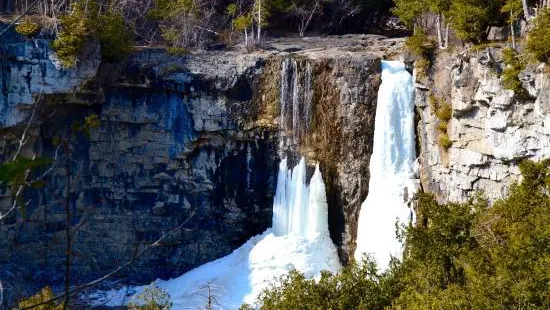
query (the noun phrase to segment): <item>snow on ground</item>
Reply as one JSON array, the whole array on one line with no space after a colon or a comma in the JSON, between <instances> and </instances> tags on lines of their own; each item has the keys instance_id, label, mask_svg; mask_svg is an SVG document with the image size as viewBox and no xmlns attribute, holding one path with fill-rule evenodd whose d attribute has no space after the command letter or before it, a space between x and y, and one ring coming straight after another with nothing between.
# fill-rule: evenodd
<instances>
[{"instance_id":1,"label":"snow on ground","mask_svg":"<svg viewBox=\"0 0 550 310\"><path fill-rule=\"evenodd\" d=\"M208 286L215 301L216 309L238 309L243 303L254 304L259 293L294 268L309 278L317 278L324 269L334 273L340 271L341 267L337 252L328 232L328 219L325 186L318 166L308 187L306 183L306 168L304 158L292 171L288 170L286 159L281 162L274 208L274 226L279 228L275 235L272 229L252 238L229 255L194 269L177 278L166 281L158 280L154 283L169 293L175 310L186 309L204 309L207 302ZM93 305L119 306L127 303L131 296L143 290L145 286L108 291L96 292L89 296Z\"/></svg>"},{"instance_id":2,"label":"snow on ground","mask_svg":"<svg viewBox=\"0 0 550 310\"><path fill-rule=\"evenodd\" d=\"M330 238L318 235L314 240L292 234L281 236L275 236L270 229L261 235L252 238L242 246L227 256L201 266L186 273L180 277L166 281L159 280L155 281L156 285L170 293L175 309L191 309L204 308L207 300L207 290L206 285L210 284L217 305L224 309L238 309L243 303L254 304L259 293L273 282L293 269L303 272L308 278L318 277L323 269L336 273L341 267L336 250ZM139 292L145 287L134 287L129 289L125 288L115 291L95 293L94 305L104 304L108 306L117 306L127 303L129 296Z\"/></svg>"}]
</instances>

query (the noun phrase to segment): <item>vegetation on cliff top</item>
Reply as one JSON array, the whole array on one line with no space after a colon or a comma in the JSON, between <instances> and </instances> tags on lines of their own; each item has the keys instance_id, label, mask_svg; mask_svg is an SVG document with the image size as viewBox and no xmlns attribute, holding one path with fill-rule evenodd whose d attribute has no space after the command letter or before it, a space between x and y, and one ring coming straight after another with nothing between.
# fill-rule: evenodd
<instances>
[{"instance_id":1,"label":"vegetation on cliff top","mask_svg":"<svg viewBox=\"0 0 550 310\"><path fill-rule=\"evenodd\" d=\"M351 265L340 275L324 274L320 281L308 280L296 271L283 278L279 284L264 292L259 301L260 309L293 309L412 309L548 309L550 305L550 231L550 159L537 163L526 161L520 165L524 181L511 187L509 196L490 207L488 202L478 197L462 204L451 203L440 205L431 194L418 195L417 226L404 227L401 232L406 245L403 261L396 261L387 272L380 274L372 262L367 259L364 263Z\"/></svg>"},{"instance_id":2,"label":"vegetation on cliff top","mask_svg":"<svg viewBox=\"0 0 550 310\"><path fill-rule=\"evenodd\" d=\"M212 43L234 44L243 41L247 44L260 44L263 36L275 33L296 33L303 37L309 30L323 33L374 32L386 29L386 20L392 12L410 29L417 33L424 27L432 28L435 19L435 35L439 48L450 47L449 36L453 34L465 42L480 43L486 40L488 27L510 25L514 49L516 45L516 30L520 19L533 21L534 1L520 0L455 0L278 0L274 1L256 0L156 0L147 2L135 0L122 1L110 0L63 0L54 5L44 0L34 2L9 0L12 11L42 18L42 23L24 21L17 26L18 32L30 37L42 28L56 34L55 46L63 65L73 66L89 40L97 40L101 42L104 60L116 60L122 58L130 51L133 45L164 44L175 54L186 54L189 49L205 47ZM550 53L546 30L550 18L540 6L527 45L528 50L538 61L548 61ZM543 7L549 6L549 1L544 1ZM424 57L420 61L427 62Z\"/></svg>"}]
</instances>

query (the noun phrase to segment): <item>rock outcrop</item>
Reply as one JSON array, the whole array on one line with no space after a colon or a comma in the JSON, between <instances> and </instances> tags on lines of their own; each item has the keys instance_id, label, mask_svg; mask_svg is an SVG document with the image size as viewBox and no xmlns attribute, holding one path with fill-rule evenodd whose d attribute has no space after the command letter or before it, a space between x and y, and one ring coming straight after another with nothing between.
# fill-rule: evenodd
<instances>
[{"instance_id":1,"label":"rock outcrop","mask_svg":"<svg viewBox=\"0 0 550 310\"><path fill-rule=\"evenodd\" d=\"M539 160L550 156L549 114L548 77L543 65L530 65L519 75L528 94L527 99L503 87L501 74L506 65L502 59L502 48L495 47L480 51L463 51L450 54L441 53L435 57L435 62L430 72L431 82L419 81L417 92L416 101L421 120L419 124L419 142L421 150L421 176L424 189L437 194L442 201L465 201L479 191L491 201L505 196L510 185L520 179L519 163L525 159ZM434 110L433 100L445 101L451 105L454 117L448 122L447 132L452 144L447 150L438 145L438 119Z\"/></svg>"}]
</instances>

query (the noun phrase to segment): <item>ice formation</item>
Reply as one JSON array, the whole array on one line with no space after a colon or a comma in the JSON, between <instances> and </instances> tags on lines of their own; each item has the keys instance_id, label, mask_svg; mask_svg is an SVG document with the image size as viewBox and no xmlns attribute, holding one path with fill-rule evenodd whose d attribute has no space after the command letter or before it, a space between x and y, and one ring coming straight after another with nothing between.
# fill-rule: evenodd
<instances>
[{"instance_id":1,"label":"ice formation","mask_svg":"<svg viewBox=\"0 0 550 310\"><path fill-rule=\"evenodd\" d=\"M274 204L273 228L253 238L229 255L194 269L177 278L166 281L157 280L156 285L168 292L174 304L174 309L192 309L205 308L209 286L215 303L215 308L228 309L237 309L244 303L254 304L259 293L275 280L288 273L293 268L305 274L309 278L318 277L323 269L337 273L341 267L336 249L329 236L325 186L318 165L308 187L306 183L306 160L302 158L299 164L290 171L287 166L288 162L285 158L280 164L277 188ZM130 296L140 292L145 287L133 287L105 292L98 292L91 296L95 305L116 306L127 303Z\"/></svg>"},{"instance_id":2,"label":"ice formation","mask_svg":"<svg viewBox=\"0 0 550 310\"><path fill-rule=\"evenodd\" d=\"M355 254L356 260L360 261L364 254L368 254L378 262L378 267L382 270L386 269L392 257L400 257L402 253L402 246L396 235L396 224L407 224L414 219L413 211L409 207L410 201L417 188L417 183L415 179L415 142L413 86L412 76L407 72L403 63L394 61L382 61L382 83L379 89L375 125L373 152L370 163L370 172L369 193L361 208L358 224L357 246Z\"/></svg>"}]
</instances>

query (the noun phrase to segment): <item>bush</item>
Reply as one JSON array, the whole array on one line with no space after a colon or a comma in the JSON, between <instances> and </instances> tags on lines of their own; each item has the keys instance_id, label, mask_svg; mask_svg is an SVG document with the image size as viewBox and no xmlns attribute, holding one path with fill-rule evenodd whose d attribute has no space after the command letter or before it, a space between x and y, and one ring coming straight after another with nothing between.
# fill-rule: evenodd
<instances>
[{"instance_id":1,"label":"bush","mask_svg":"<svg viewBox=\"0 0 550 310\"><path fill-rule=\"evenodd\" d=\"M100 12L99 6L95 0L89 1L81 0L73 3L73 8L70 13L65 14L60 17L61 30L52 44L63 66L68 67L74 67L83 48L89 40L98 40L101 46L102 59L109 61L118 60L128 55L132 50L133 39L130 31L125 23L123 18L119 13L107 12Z\"/></svg>"},{"instance_id":2,"label":"bush","mask_svg":"<svg viewBox=\"0 0 550 310\"><path fill-rule=\"evenodd\" d=\"M490 22L496 19L494 15L499 13L499 9L492 7L493 3L481 0L454 0L451 5L449 15L452 21L452 26L459 38L474 43L480 43L486 39L486 30ZM494 2L496 5L497 1Z\"/></svg>"},{"instance_id":3,"label":"bush","mask_svg":"<svg viewBox=\"0 0 550 310\"><path fill-rule=\"evenodd\" d=\"M131 310L168 310L172 309L172 304L170 296L167 292L161 289L154 284L152 284L144 289L144 291L132 297L131 301L129 302L128 307Z\"/></svg>"},{"instance_id":4,"label":"bush","mask_svg":"<svg viewBox=\"0 0 550 310\"><path fill-rule=\"evenodd\" d=\"M430 38L425 30L420 27L412 36L407 38L405 42L405 45L408 51L419 58L424 59L429 59L435 50L435 42Z\"/></svg>"},{"instance_id":5,"label":"bush","mask_svg":"<svg viewBox=\"0 0 550 310\"><path fill-rule=\"evenodd\" d=\"M123 16L119 13L109 12L105 12L99 17L100 21L98 35L98 39L100 43L102 59L109 61L116 61L125 58L133 49L133 38L132 33L128 26L125 23Z\"/></svg>"},{"instance_id":6,"label":"bush","mask_svg":"<svg viewBox=\"0 0 550 310\"><path fill-rule=\"evenodd\" d=\"M540 13L534 22L534 26L528 35L526 50L538 61L549 63L550 57L550 10L547 9Z\"/></svg>"},{"instance_id":7,"label":"bush","mask_svg":"<svg viewBox=\"0 0 550 310\"><path fill-rule=\"evenodd\" d=\"M444 149L446 150L450 148L452 145L452 139L451 141L447 133L447 132L441 132L438 139L438 145Z\"/></svg>"},{"instance_id":8,"label":"bush","mask_svg":"<svg viewBox=\"0 0 550 310\"><path fill-rule=\"evenodd\" d=\"M61 62L64 67L73 67L77 64L78 57L87 42L94 37L98 19L98 7L96 1L90 1L87 7L86 2L81 0L73 3L73 7L71 12L60 16L60 21L61 29L57 37L53 42L53 46Z\"/></svg>"},{"instance_id":9,"label":"bush","mask_svg":"<svg viewBox=\"0 0 550 310\"><path fill-rule=\"evenodd\" d=\"M326 309L338 310L357 309L383 309L391 304L392 298L396 297L399 290L393 274L379 275L375 264L366 257L364 262L360 264L352 264L343 270L341 274L335 275L323 271L319 281L305 278L303 274L293 270L286 276L282 278L281 282L262 292L259 298L260 309L265 310Z\"/></svg>"},{"instance_id":10,"label":"bush","mask_svg":"<svg viewBox=\"0 0 550 310\"><path fill-rule=\"evenodd\" d=\"M442 121L446 121L447 122L451 120L452 116L452 107L444 100L438 104L438 107L435 113L437 118Z\"/></svg>"},{"instance_id":11,"label":"bush","mask_svg":"<svg viewBox=\"0 0 550 310\"><path fill-rule=\"evenodd\" d=\"M177 47L173 46L167 48L167 52L172 55L177 56L184 56L188 54L189 52L190 51L186 48L182 47Z\"/></svg>"},{"instance_id":12,"label":"bush","mask_svg":"<svg viewBox=\"0 0 550 310\"><path fill-rule=\"evenodd\" d=\"M44 287L41 291L34 295L26 299L19 302L18 305L19 308L23 308L30 307L35 305L40 304L51 299L55 297L51 288L49 287ZM62 303L51 302L38 306L34 307L34 309L39 310L60 310L64 308Z\"/></svg>"},{"instance_id":13,"label":"bush","mask_svg":"<svg viewBox=\"0 0 550 310\"><path fill-rule=\"evenodd\" d=\"M24 36L31 37L39 33L40 29L39 25L28 20L27 20L20 23L18 24L15 29L17 33L18 33Z\"/></svg>"},{"instance_id":14,"label":"bush","mask_svg":"<svg viewBox=\"0 0 550 310\"><path fill-rule=\"evenodd\" d=\"M496 202L490 208L488 202L480 197L476 197L465 203L439 204L432 194L417 194L417 225L405 228L405 254L401 262L394 262L387 273L379 274L373 264L367 261L363 266L353 265L347 268L339 275L324 274L318 282L306 279L301 274L293 272L282 280L281 284L262 293L259 304L260 309L379 309L410 310L443 309L550 309L550 245L550 159L537 163L527 161L520 164L523 181L511 187L508 197Z\"/></svg>"},{"instance_id":15,"label":"bush","mask_svg":"<svg viewBox=\"0 0 550 310\"><path fill-rule=\"evenodd\" d=\"M519 78L519 75L524 68L524 66L518 57L517 53L514 49L508 48L503 51L504 62L506 66L502 73L503 85L506 88L513 91L519 97L526 97L527 93L523 86L523 85Z\"/></svg>"}]
</instances>

